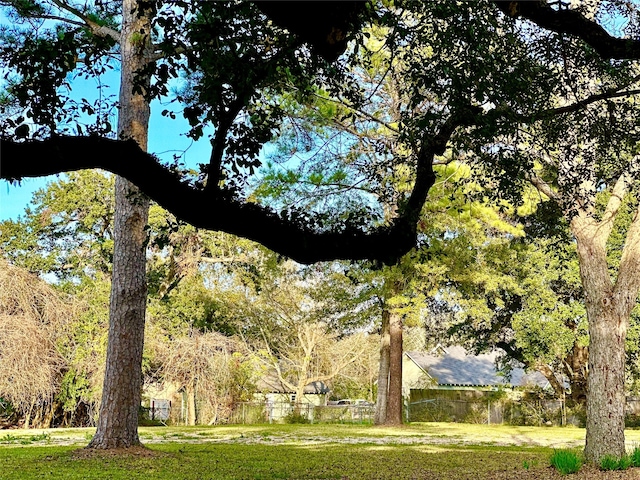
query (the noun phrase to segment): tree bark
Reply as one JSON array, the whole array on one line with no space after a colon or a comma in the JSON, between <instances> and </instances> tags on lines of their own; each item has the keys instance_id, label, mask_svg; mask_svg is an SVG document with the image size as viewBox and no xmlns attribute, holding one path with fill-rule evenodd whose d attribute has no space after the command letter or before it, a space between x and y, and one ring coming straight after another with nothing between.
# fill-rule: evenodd
<instances>
[{"instance_id":1,"label":"tree bark","mask_svg":"<svg viewBox=\"0 0 640 480\"><path fill-rule=\"evenodd\" d=\"M114 257L110 303L110 323L103 393L96 434L88 447L101 449L126 448L140 445L137 429L142 387L142 363L147 289L146 278L146 228L148 216L149 201L134 185L121 177L117 177L115 191ZM146 65L149 52L150 11L141 9L143 5L149 8L149 3L144 4L135 0L123 0L121 42L121 68L120 105L118 121L118 134L121 139L134 139L142 150L146 150L150 110L148 101L140 93L134 94L134 82L140 82L140 78L136 79L136 73Z\"/></svg>"},{"instance_id":2,"label":"tree bark","mask_svg":"<svg viewBox=\"0 0 640 480\"><path fill-rule=\"evenodd\" d=\"M588 463L598 464L605 455L621 457L625 454L624 417L625 403L624 378L625 372L625 343L630 313L635 303L638 291L632 283L619 283L627 275L626 271L634 262L625 261L624 253L615 285L612 281L607 265L606 244L610 231L604 225L584 216L578 216L571 221L572 231L576 237L581 278L584 289L590 339L588 365L587 392L587 410L585 458ZM633 233L637 230L632 226L628 232L625 254L634 242Z\"/></svg>"},{"instance_id":3,"label":"tree bark","mask_svg":"<svg viewBox=\"0 0 640 480\"><path fill-rule=\"evenodd\" d=\"M588 359L588 347L579 345L576 343L573 347L572 352L567 360L568 364L566 368L570 380L571 390L570 399L573 405L584 405L586 401L587 383Z\"/></svg>"},{"instance_id":4,"label":"tree bark","mask_svg":"<svg viewBox=\"0 0 640 480\"><path fill-rule=\"evenodd\" d=\"M195 384L191 384L186 390L187 404L187 425L194 426L196 425L197 418L196 407L196 391Z\"/></svg>"},{"instance_id":5,"label":"tree bark","mask_svg":"<svg viewBox=\"0 0 640 480\"><path fill-rule=\"evenodd\" d=\"M385 308L382 313L382 322L381 335L380 354L377 395L374 417L374 424L379 425L384 424L386 419L388 396L390 354L389 311Z\"/></svg>"},{"instance_id":6,"label":"tree bark","mask_svg":"<svg viewBox=\"0 0 640 480\"><path fill-rule=\"evenodd\" d=\"M631 312L636 304L640 287L640 206L636 207L635 215L628 229L616 277L612 279L607 258L607 242L614 226L614 221L628 194L638 194L631 189L632 175L622 174L612 186L611 194L602 215L596 215L595 187L589 179L585 179L582 184L572 186L570 197L578 208L575 212L565 211L565 217L570 213L570 229L576 240L581 280L584 292L590 340L588 350L575 350L570 368L574 376L580 363L588 353L587 371L579 372L583 379L586 372L586 392L587 414L585 450L585 461L597 465L606 454L621 458L625 453L624 419L625 401L624 381L625 371L625 341ZM561 205L565 202L559 193L552 190L544 182L534 181L534 185L543 193Z\"/></svg>"},{"instance_id":7,"label":"tree bark","mask_svg":"<svg viewBox=\"0 0 640 480\"><path fill-rule=\"evenodd\" d=\"M587 461L598 464L604 455L613 455L619 458L625 454L624 418L625 402L624 382L625 366L625 346L628 318L624 318L615 311L595 308L588 309L588 315L594 319L589 321L590 344L587 398L587 413L585 455Z\"/></svg>"},{"instance_id":8,"label":"tree bark","mask_svg":"<svg viewBox=\"0 0 640 480\"><path fill-rule=\"evenodd\" d=\"M555 394L558 398L562 398L565 394L565 389L563 383L559 381L555 374L553 370L549 365L545 364L540 364L536 366L536 370L542 374L547 380L553 389Z\"/></svg>"},{"instance_id":9,"label":"tree bark","mask_svg":"<svg viewBox=\"0 0 640 480\"><path fill-rule=\"evenodd\" d=\"M389 325L390 340L389 349L390 353L389 360L389 389L385 425L400 425L403 423L402 418L402 407L403 403L402 386L402 366L403 344L403 334L402 317L394 312L390 312Z\"/></svg>"}]
</instances>

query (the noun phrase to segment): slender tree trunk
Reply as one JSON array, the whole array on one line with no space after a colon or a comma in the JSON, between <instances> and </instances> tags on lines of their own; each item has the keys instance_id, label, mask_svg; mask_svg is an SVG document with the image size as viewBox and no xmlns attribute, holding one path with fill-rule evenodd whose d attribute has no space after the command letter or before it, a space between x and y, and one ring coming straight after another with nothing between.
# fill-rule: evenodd
<instances>
[{"instance_id":1,"label":"slender tree trunk","mask_svg":"<svg viewBox=\"0 0 640 480\"><path fill-rule=\"evenodd\" d=\"M191 426L195 426L197 421L196 404L196 391L195 384L191 384L186 390L187 402L187 424Z\"/></svg>"},{"instance_id":2,"label":"slender tree trunk","mask_svg":"<svg viewBox=\"0 0 640 480\"><path fill-rule=\"evenodd\" d=\"M588 360L588 347L574 344L572 352L568 360L568 377L570 378L571 390L570 398L573 405L584 405L586 402L587 382Z\"/></svg>"},{"instance_id":3,"label":"slender tree trunk","mask_svg":"<svg viewBox=\"0 0 640 480\"><path fill-rule=\"evenodd\" d=\"M379 425L384 424L386 420L388 393L389 372L390 352L390 344L389 321L390 315L389 310L385 308L382 313L382 323L379 366L377 394L374 418L374 424Z\"/></svg>"},{"instance_id":4,"label":"slender tree trunk","mask_svg":"<svg viewBox=\"0 0 640 480\"><path fill-rule=\"evenodd\" d=\"M304 396L304 390L307 384L312 382L307 382L306 379L304 380L301 378L297 386L295 394L294 411L295 414L300 415L302 414L302 404ZM304 372L307 372L309 367L306 365L303 367L305 368Z\"/></svg>"},{"instance_id":5,"label":"slender tree trunk","mask_svg":"<svg viewBox=\"0 0 640 480\"><path fill-rule=\"evenodd\" d=\"M31 403L26 413L24 422L23 429L30 429L31 417L33 409L34 408L33 403Z\"/></svg>"},{"instance_id":6,"label":"slender tree trunk","mask_svg":"<svg viewBox=\"0 0 640 480\"><path fill-rule=\"evenodd\" d=\"M385 425L399 425L403 423L402 418L402 407L403 403L402 386L402 367L403 345L403 333L402 318L398 313L391 312L389 321L390 343L389 382L389 389Z\"/></svg>"},{"instance_id":7,"label":"slender tree trunk","mask_svg":"<svg viewBox=\"0 0 640 480\"><path fill-rule=\"evenodd\" d=\"M146 230L149 202L134 185L119 176L116 180L113 270L110 303L110 323L105 374L102 399L96 434L88 448L125 448L140 445L137 429L142 385L141 363L142 359L147 288L146 281ZM147 147L148 124L150 112L149 104L142 95L133 93L136 72L140 71L146 64L149 52L150 10L141 10L140 6L151 8L151 2L144 3L133 0L123 0L121 42L121 78L118 132L120 138L134 138L144 151Z\"/></svg>"}]
</instances>

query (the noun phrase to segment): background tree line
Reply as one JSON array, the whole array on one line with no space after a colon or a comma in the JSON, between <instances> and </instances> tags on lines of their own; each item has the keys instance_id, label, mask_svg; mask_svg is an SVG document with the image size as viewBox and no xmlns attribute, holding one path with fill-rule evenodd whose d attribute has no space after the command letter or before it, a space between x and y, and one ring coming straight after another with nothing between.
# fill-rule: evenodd
<instances>
[{"instance_id":1,"label":"background tree line","mask_svg":"<svg viewBox=\"0 0 640 480\"><path fill-rule=\"evenodd\" d=\"M469 168L452 161L439 169L441 179L431 191L433 201L426 210L422 246L404 259L400 268L380 270L373 265L332 263L306 267L289 262L258 245L223 234L200 231L181 223L157 206L151 208L147 255L150 292L143 367L145 385L167 382L186 394L190 422L227 422L235 402L252 401L259 379L271 371L293 392L318 379L330 385L334 398L365 398L374 402L379 396L379 345L385 313L393 310L412 334L409 343L427 349L439 344L460 343L478 353L498 347L506 351L500 367L507 372L515 361L544 374L561 398L565 393L565 378L575 406L583 406L588 336L575 252L556 237L569 235L559 216L535 207L536 200L518 210L467 199ZM81 172L62 179L37 192L22 218L0 223L0 242L3 255L12 262L3 266L5 340L0 354L4 367L0 391L9 420L27 425L94 425L101 392L108 318L109 273L112 244L108 241L113 221L113 177L99 172ZM637 342L628 342L627 387L632 394L637 383ZM21 318L41 307L54 314L32 313L28 323ZM410 281L389 293L389 282ZM20 308L8 306L8 298L25 302ZM25 271L48 278L50 285ZM39 299L38 288L48 293ZM613 262L619 249L612 248Z\"/></svg>"}]
</instances>

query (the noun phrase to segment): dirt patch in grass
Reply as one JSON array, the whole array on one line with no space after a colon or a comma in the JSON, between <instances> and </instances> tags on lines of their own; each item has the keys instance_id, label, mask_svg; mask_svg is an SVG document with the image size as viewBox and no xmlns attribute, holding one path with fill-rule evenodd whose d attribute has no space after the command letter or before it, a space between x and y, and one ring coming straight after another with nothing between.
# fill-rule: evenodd
<instances>
[{"instance_id":1,"label":"dirt patch in grass","mask_svg":"<svg viewBox=\"0 0 640 480\"><path fill-rule=\"evenodd\" d=\"M623 471L603 471L596 467L592 466L582 466L579 472L567 475L561 475L555 468L548 466L549 467L528 470L518 469L517 471L503 472L493 472L484 477L475 477L477 479L513 480L515 477L519 480L556 480L560 479L569 480L636 480L640 479L640 469L633 468Z\"/></svg>"},{"instance_id":2,"label":"dirt patch in grass","mask_svg":"<svg viewBox=\"0 0 640 480\"><path fill-rule=\"evenodd\" d=\"M152 450L143 446L132 446L134 447L109 449L83 448L72 451L72 459L89 459L135 457L136 458L147 458L168 456L167 453Z\"/></svg>"}]
</instances>

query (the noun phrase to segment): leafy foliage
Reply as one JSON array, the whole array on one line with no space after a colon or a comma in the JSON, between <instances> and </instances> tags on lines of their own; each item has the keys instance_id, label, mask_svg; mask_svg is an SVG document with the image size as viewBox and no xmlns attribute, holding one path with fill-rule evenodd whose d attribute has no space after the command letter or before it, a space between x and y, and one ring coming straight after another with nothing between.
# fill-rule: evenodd
<instances>
[{"instance_id":1,"label":"leafy foliage","mask_svg":"<svg viewBox=\"0 0 640 480\"><path fill-rule=\"evenodd\" d=\"M7 220L0 223L0 247L13 262L34 272L45 274L53 274L60 280L73 280L86 275L94 278L97 274L110 274L113 251L113 224L114 201L113 197L114 181L112 176L97 172L86 171L71 173L35 193L23 217L16 221Z\"/></svg>"}]
</instances>

